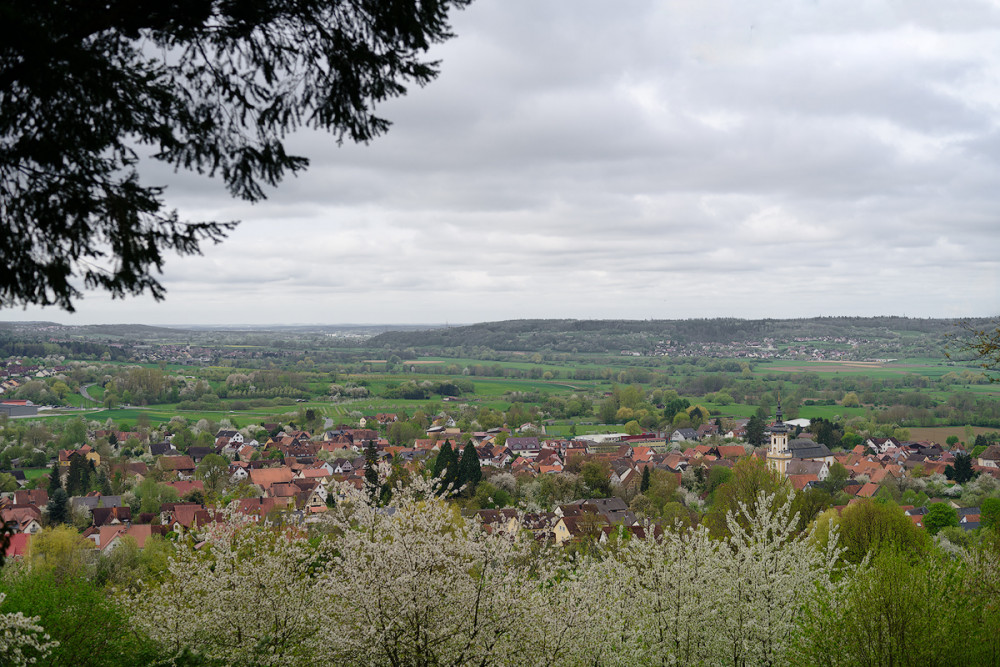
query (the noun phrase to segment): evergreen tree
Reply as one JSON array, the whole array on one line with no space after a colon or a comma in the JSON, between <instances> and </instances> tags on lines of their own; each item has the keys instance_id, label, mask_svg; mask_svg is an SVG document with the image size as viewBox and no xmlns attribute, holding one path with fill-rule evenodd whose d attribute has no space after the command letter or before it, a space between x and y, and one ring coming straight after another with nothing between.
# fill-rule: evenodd
<instances>
[{"instance_id":1,"label":"evergreen tree","mask_svg":"<svg viewBox=\"0 0 1000 667\"><path fill-rule=\"evenodd\" d=\"M746 429L746 440L756 448L764 444L764 421L759 416L755 415L749 419Z\"/></svg>"},{"instance_id":2,"label":"evergreen tree","mask_svg":"<svg viewBox=\"0 0 1000 667\"><path fill-rule=\"evenodd\" d=\"M452 448L449 440L447 440L440 448L433 467L432 470L432 477L435 479L441 478L451 460Z\"/></svg>"},{"instance_id":3,"label":"evergreen tree","mask_svg":"<svg viewBox=\"0 0 1000 667\"><path fill-rule=\"evenodd\" d=\"M970 456L966 454L957 454L953 465L946 466L945 473L947 478L954 481L959 484L964 484L974 478L976 474L972 467L972 460Z\"/></svg>"},{"instance_id":4,"label":"evergreen tree","mask_svg":"<svg viewBox=\"0 0 1000 667\"><path fill-rule=\"evenodd\" d=\"M81 454L75 453L70 456L69 470L67 476L65 488L67 495L71 497L85 494L89 488L90 484L90 467L87 460Z\"/></svg>"},{"instance_id":5,"label":"evergreen tree","mask_svg":"<svg viewBox=\"0 0 1000 667\"><path fill-rule=\"evenodd\" d=\"M365 461L364 468L365 484L371 500L374 503L379 492L377 461L377 449L374 441L370 440L365 450Z\"/></svg>"},{"instance_id":6,"label":"evergreen tree","mask_svg":"<svg viewBox=\"0 0 1000 667\"><path fill-rule=\"evenodd\" d=\"M464 449L459 464L459 477L458 484L467 486L467 491L469 495L474 494L476 487L482 478L482 473L477 451L471 439Z\"/></svg>"},{"instance_id":7,"label":"evergreen tree","mask_svg":"<svg viewBox=\"0 0 1000 667\"><path fill-rule=\"evenodd\" d=\"M52 468L49 474L49 484L48 491L50 496L57 489L62 488L62 471L58 459L53 462Z\"/></svg>"},{"instance_id":8,"label":"evergreen tree","mask_svg":"<svg viewBox=\"0 0 1000 667\"><path fill-rule=\"evenodd\" d=\"M96 482L98 489L102 495L112 495L112 490L110 481L105 472L103 467L97 471Z\"/></svg>"},{"instance_id":9,"label":"evergreen tree","mask_svg":"<svg viewBox=\"0 0 1000 667\"><path fill-rule=\"evenodd\" d=\"M645 493L649 489L650 483L650 472L649 467L647 464L643 469L642 479L640 485L640 492Z\"/></svg>"},{"instance_id":10,"label":"evergreen tree","mask_svg":"<svg viewBox=\"0 0 1000 667\"><path fill-rule=\"evenodd\" d=\"M461 485L460 476L460 452L458 446L450 449L448 462L446 463L445 480L446 484L450 486L453 492L457 490Z\"/></svg>"},{"instance_id":11,"label":"evergreen tree","mask_svg":"<svg viewBox=\"0 0 1000 667\"><path fill-rule=\"evenodd\" d=\"M49 525L55 525L64 524L69 522L69 510L68 493L61 487L56 489L50 497L49 501L46 507Z\"/></svg>"}]
</instances>

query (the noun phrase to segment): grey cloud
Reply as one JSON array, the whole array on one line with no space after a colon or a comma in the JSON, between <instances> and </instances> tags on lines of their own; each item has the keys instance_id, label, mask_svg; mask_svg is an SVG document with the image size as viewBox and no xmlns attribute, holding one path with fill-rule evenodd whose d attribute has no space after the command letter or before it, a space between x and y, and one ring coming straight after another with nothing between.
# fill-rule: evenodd
<instances>
[{"instance_id":1,"label":"grey cloud","mask_svg":"<svg viewBox=\"0 0 1000 667\"><path fill-rule=\"evenodd\" d=\"M454 18L456 39L432 51L442 62L440 79L380 108L395 125L368 146L338 145L328 136L305 130L290 138L290 149L311 159L310 171L288 180L257 206L231 200L215 181L152 165L146 173L152 182L169 183L168 198L186 217L245 220L228 241L198 257L167 260L168 303L88 301L80 317L131 322L139 312L158 322L217 319L226 308L239 307L242 321L268 321L274 313L321 312L327 321L467 321L514 317L602 317L787 316L900 313L944 316L993 313L1000 298L997 221L1000 144L995 128L1000 102L1000 15L987 3L889 0L750 3L733 0L610 3L587 0L478 0Z\"/></svg>"}]
</instances>

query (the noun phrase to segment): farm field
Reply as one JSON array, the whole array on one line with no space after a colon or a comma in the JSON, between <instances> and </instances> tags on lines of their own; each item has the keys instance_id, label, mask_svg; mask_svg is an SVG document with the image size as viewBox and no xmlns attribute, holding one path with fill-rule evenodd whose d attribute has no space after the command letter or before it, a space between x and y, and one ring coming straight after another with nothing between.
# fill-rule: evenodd
<instances>
[{"instance_id":1,"label":"farm field","mask_svg":"<svg viewBox=\"0 0 1000 667\"><path fill-rule=\"evenodd\" d=\"M766 374L770 372L843 374L879 378L910 374L921 375L930 378L936 378L954 371L959 372L969 367L949 365L945 360L915 359L909 359L889 362L839 361L770 361L760 362L754 369L754 374Z\"/></svg>"},{"instance_id":2,"label":"farm field","mask_svg":"<svg viewBox=\"0 0 1000 667\"><path fill-rule=\"evenodd\" d=\"M947 427L915 427L910 429L911 440L920 442L924 441L940 443L945 443L948 437L953 435L959 438L960 441L966 441L964 427L956 426L949 426ZM978 427L973 427L974 435L983 435L1000 430L996 428Z\"/></svg>"}]
</instances>

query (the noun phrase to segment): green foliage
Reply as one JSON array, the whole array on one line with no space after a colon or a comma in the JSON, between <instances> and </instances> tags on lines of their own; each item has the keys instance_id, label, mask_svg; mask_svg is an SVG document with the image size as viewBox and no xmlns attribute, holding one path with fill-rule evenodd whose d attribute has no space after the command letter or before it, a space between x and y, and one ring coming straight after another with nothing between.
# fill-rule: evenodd
<instances>
[{"instance_id":1,"label":"green foliage","mask_svg":"<svg viewBox=\"0 0 1000 667\"><path fill-rule=\"evenodd\" d=\"M466 487L466 494L471 495L475 493L476 489L482 478L482 472L477 451L471 439L466 445L462 452L460 460L458 464L459 474L458 484Z\"/></svg>"},{"instance_id":2,"label":"green foliage","mask_svg":"<svg viewBox=\"0 0 1000 667\"><path fill-rule=\"evenodd\" d=\"M365 483L371 502L375 502L376 497L380 490L379 484L378 465L378 456L376 446L374 441L369 441L365 451L364 473L365 479Z\"/></svg>"},{"instance_id":3,"label":"green foliage","mask_svg":"<svg viewBox=\"0 0 1000 667\"><path fill-rule=\"evenodd\" d=\"M206 493L209 497L213 497L222 491L229 476L229 461L224 457L218 454L212 453L205 456L198 464L195 471L195 476L199 479L203 481Z\"/></svg>"},{"instance_id":4,"label":"green foliage","mask_svg":"<svg viewBox=\"0 0 1000 667\"><path fill-rule=\"evenodd\" d=\"M717 465L710 468L706 484L706 492L712 493L720 486L731 481L734 475L733 469L721 465Z\"/></svg>"},{"instance_id":5,"label":"green foliage","mask_svg":"<svg viewBox=\"0 0 1000 667\"><path fill-rule=\"evenodd\" d=\"M981 525L985 528L995 530L1000 530L1000 498L995 498L991 497L981 501L980 508Z\"/></svg>"},{"instance_id":6,"label":"green foliage","mask_svg":"<svg viewBox=\"0 0 1000 667\"><path fill-rule=\"evenodd\" d=\"M80 535L78 531L68 525L53 525L32 536L26 560L32 572L51 574L58 581L82 576L89 572L93 561L92 556L95 544Z\"/></svg>"},{"instance_id":7,"label":"green foliage","mask_svg":"<svg viewBox=\"0 0 1000 667\"><path fill-rule=\"evenodd\" d=\"M761 461L753 458L745 458L738 461L732 472L732 478L718 487L715 492L715 498L711 508L704 518L704 522L714 537L725 537L729 535L729 528L726 515L734 515L738 521L744 516L740 506L751 506L761 494L772 499L776 507L783 506L788 498L790 488L783 478Z\"/></svg>"},{"instance_id":8,"label":"green foliage","mask_svg":"<svg viewBox=\"0 0 1000 667\"><path fill-rule=\"evenodd\" d=\"M495 509L512 506L513 504L513 499L509 493L505 490L497 487L487 481L482 481L477 486L472 498L471 507L474 509Z\"/></svg>"},{"instance_id":9,"label":"green foliage","mask_svg":"<svg viewBox=\"0 0 1000 667\"><path fill-rule=\"evenodd\" d=\"M459 452L455 449L453 449L449 439L440 448L432 469L432 476L436 479L442 480L440 485L442 492L453 493L458 489L460 475Z\"/></svg>"},{"instance_id":10,"label":"green foliage","mask_svg":"<svg viewBox=\"0 0 1000 667\"><path fill-rule=\"evenodd\" d=\"M972 459L968 454L960 453L955 456L954 464L946 466L945 473L947 478L954 481L959 484L965 484L976 476L976 474L972 466Z\"/></svg>"},{"instance_id":11,"label":"green foliage","mask_svg":"<svg viewBox=\"0 0 1000 667\"><path fill-rule=\"evenodd\" d=\"M822 483L822 487L831 494L835 494L842 490L847 482L850 478L850 473L843 464L836 460L831 467L830 465L828 476Z\"/></svg>"},{"instance_id":12,"label":"green foliage","mask_svg":"<svg viewBox=\"0 0 1000 667\"><path fill-rule=\"evenodd\" d=\"M176 502L178 498L177 490L172 487L159 483L151 478L147 477L136 487L135 492L140 502L139 512L156 514L160 512L161 505L166 502Z\"/></svg>"},{"instance_id":13,"label":"green foliage","mask_svg":"<svg viewBox=\"0 0 1000 667\"><path fill-rule=\"evenodd\" d=\"M832 505L832 497L829 492L821 488L809 488L795 494L792 502L791 513L798 516L797 530L805 531L811 522L822 512Z\"/></svg>"},{"instance_id":14,"label":"green foliage","mask_svg":"<svg viewBox=\"0 0 1000 667\"><path fill-rule=\"evenodd\" d=\"M66 481L66 492L71 497L85 495L90 489L92 482L91 476L94 472L93 464L82 455L78 453L75 453L70 456L70 463Z\"/></svg>"},{"instance_id":15,"label":"green foliage","mask_svg":"<svg viewBox=\"0 0 1000 667\"><path fill-rule=\"evenodd\" d=\"M581 477L588 490L596 497L600 498L605 497L610 497L612 492L610 481L610 477L611 471L610 467L606 462L593 460L586 460L581 467Z\"/></svg>"},{"instance_id":16,"label":"green foliage","mask_svg":"<svg viewBox=\"0 0 1000 667\"><path fill-rule=\"evenodd\" d=\"M764 421L760 416L755 414L749 418L746 428L746 438L747 442L755 447L759 447L765 444Z\"/></svg>"},{"instance_id":17,"label":"green foliage","mask_svg":"<svg viewBox=\"0 0 1000 667\"><path fill-rule=\"evenodd\" d=\"M957 511L952 507L946 503L941 502L931 504L928 508L927 514L923 517L923 525L928 532L933 535L946 526L958 526L959 522Z\"/></svg>"},{"instance_id":18,"label":"green foliage","mask_svg":"<svg viewBox=\"0 0 1000 667\"><path fill-rule=\"evenodd\" d=\"M107 597L99 587L86 579L76 576L58 579L53 574L39 571L9 573L0 583L0 592L6 593L0 612L22 612L29 616L40 616L39 623L50 637L59 642L43 665L85 667L126 667L149 664L159 657L153 644L130 628L131 624L126 613Z\"/></svg>"},{"instance_id":19,"label":"green foliage","mask_svg":"<svg viewBox=\"0 0 1000 667\"><path fill-rule=\"evenodd\" d=\"M53 526L68 523L69 519L69 499L65 490L58 486L50 495L48 504L46 506L46 512L48 519L48 524Z\"/></svg>"},{"instance_id":20,"label":"green foliage","mask_svg":"<svg viewBox=\"0 0 1000 667\"><path fill-rule=\"evenodd\" d=\"M891 550L905 555L912 559L917 559L927 553L930 547L930 542L925 532L916 526L908 516L894 503L867 499L851 505L844 509L839 520L839 543L844 549L843 559L851 563L859 563L870 553L876 555L886 550Z\"/></svg>"},{"instance_id":21,"label":"green foliage","mask_svg":"<svg viewBox=\"0 0 1000 667\"><path fill-rule=\"evenodd\" d=\"M816 418L811 421L809 429L814 435L817 442L826 446L831 449L841 447L843 444L842 439L844 434L841 427L823 418Z\"/></svg>"},{"instance_id":22,"label":"green foliage","mask_svg":"<svg viewBox=\"0 0 1000 667\"><path fill-rule=\"evenodd\" d=\"M20 488L19 484L14 476L8 473L4 473L0 472L0 492L12 492Z\"/></svg>"},{"instance_id":23,"label":"green foliage","mask_svg":"<svg viewBox=\"0 0 1000 667\"><path fill-rule=\"evenodd\" d=\"M801 632L794 638L796 646L794 663L837 666L869 665L932 666L996 664L1000 655L997 651L997 613L992 591L976 586L976 573L960 561L939 555L928 555L916 562L907 554L890 548L882 551L865 567L847 577L840 586L818 589L802 607Z\"/></svg>"}]
</instances>

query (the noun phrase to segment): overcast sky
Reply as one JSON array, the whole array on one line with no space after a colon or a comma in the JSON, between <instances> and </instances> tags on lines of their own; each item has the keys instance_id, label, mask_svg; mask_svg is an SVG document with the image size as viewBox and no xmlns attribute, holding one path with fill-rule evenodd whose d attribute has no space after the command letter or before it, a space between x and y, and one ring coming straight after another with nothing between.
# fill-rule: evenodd
<instances>
[{"instance_id":1,"label":"overcast sky","mask_svg":"<svg viewBox=\"0 0 1000 667\"><path fill-rule=\"evenodd\" d=\"M217 182L151 168L149 182L169 183L168 202L190 219L242 219L242 224L225 243L193 258L169 257L165 270L166 302L88 294L73 317L54 309L0 310L3 320L43 319L69 323L451 323L534 317L606 318L797 317L828 315L988 316L1000 313L1000 7L985 1L688 0L684 1L479 0L452 18L456 38L433 51L442 61L439 79L379 108L395 125L371 145L338 147L330 136L302 132L290 146L313 161L308 173L283 183L265 202L252 206L229 199Z\"/></svg>"}]
</instances>

